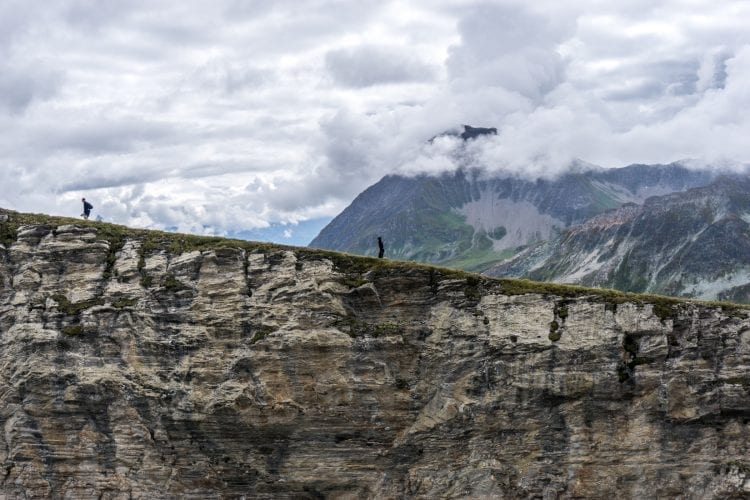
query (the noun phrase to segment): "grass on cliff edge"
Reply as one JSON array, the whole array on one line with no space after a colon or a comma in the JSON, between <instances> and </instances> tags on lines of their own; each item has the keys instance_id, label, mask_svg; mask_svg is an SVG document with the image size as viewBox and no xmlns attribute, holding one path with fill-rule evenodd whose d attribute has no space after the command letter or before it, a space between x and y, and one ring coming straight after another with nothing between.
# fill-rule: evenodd
<instances>
[{"instance_id":1,"label":"grass on cliff edge","mask_svg":"<svg viewBox=\"0 0 750 500\"><path fill-rule=\"evenodd\" d=\"M605 302L614 305L627 302L652 303L656 315L663 319L674 316L674 306L687 303L720 308L727 313L746 314L750 309L750 305L716 301L705 301L648 294L624 292L615 290L509 278L493 278L473 273L409 261L403 261L362 256L327 250L217 237L203 236L133 228L116 224L66 217L24 213L0 209L0 244L7 247L16 241L19 227L26 225L47 225L51 226L72 225L96 228L98 234L119 250L127 237L138 240L150 251L164 250L175 253L223 248L240 248L250 251L291 250L302 260L306 258L325 258L331 260L337 271L353 277L353 281L366 281L362 276L366 272L425 270L441 277L466 281L465 294L468 298L478 299L483 291L494 291L507 295L537 294L558 296L564 298L587 296L599 297ZM2 221L4 214L8 219Z\"/></svg>"}]
</instances>

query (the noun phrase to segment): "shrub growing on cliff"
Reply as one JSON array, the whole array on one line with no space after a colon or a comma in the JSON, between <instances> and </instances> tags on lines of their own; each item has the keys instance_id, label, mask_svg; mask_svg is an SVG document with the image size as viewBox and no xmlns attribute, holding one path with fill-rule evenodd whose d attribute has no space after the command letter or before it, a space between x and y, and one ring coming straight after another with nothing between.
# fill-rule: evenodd
<instances>
[{"instance_id":1,"label":"shrub growing on cliff","mask_svg":"<svg viewBox=\"0 0 750 500\"><path fill-rule=\"evenodd\" d=\"M83 329L81 325L77 324L78 325L70 325L66 326L62 329L62 333L66 335L75 336L80 335L83 333Z\"/></svg>"},{"instance_id":2,"label":"shrub growing on cliff","mask_svg":"<svg viewBox=\"0 0 750 500\"><path fill-rule=\"evenodd\" d=\"M558 341L561 337L560 325L559 324L556 320L553 320L550 324L550 328L549 339L554 342Z\"/></svg>"}]
</instances>

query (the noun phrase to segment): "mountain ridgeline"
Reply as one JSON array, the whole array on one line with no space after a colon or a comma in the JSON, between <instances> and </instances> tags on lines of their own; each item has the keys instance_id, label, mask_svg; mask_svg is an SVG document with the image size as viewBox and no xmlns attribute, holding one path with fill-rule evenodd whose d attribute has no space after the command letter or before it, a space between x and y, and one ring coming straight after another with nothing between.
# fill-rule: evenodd
<instances>
[{"instance_id":1,"label":"mountain ridgeline","mask_svg":"<svg viewBox=\"0 0 750 500\"><path fill-rule=\"evenodd\" d=\"M382 235L388 244L388 257L410 259L478 270L524 246L551 238L563 229L583 222L594 216L629 203L641 203L649 196L680 191L710 183L713 177L709 171L693 171L678 165L658 166L634 165L625 168L608 170L594 169L563 175L553 180L531 180L515 177L489 177L481 172L463 170L439 176L406 177L397 175L387 176L363 192L312 241L310 246L370 255L374 254L376 236Z\"/></svg>"},{"instance_id":2,"label":"mountain ridgeline","mask_svg":"<svg viewBox=\"0 0 750 500\"><path fill-rule=\"evenodd\" d=\"M647 199L642 206L631 204L593 218L583 224L564 231L556 237L526 249L515 257L487 270L487 274L498 276L523 275L536 279L549 280L681 296L712 298L750 303L750 178L728 176L719 178L709 186Z\"/></svg>"},{"instance_id":3,"label":"mountain ridgeline","mask_svg":"<svg viewBox=\"0 0 750 500\"><path fill-rule=\"evenodd\" d=\"M694 169L675 163L666 165L632 165L614 170L584 165L554 179L529 179L505 176L493 177L482 171L464 169L439 176L388 176L363 192L311 242L310 246L368 255L376 253L376 236L382 236L386 243L386 257L427 262L505 277L511 276L616 288L628 291L662 293L692 297L750 301L750 247L747 237L750 219L748 175L720 175L708 168Z\"/></svg>"}]
</instances>

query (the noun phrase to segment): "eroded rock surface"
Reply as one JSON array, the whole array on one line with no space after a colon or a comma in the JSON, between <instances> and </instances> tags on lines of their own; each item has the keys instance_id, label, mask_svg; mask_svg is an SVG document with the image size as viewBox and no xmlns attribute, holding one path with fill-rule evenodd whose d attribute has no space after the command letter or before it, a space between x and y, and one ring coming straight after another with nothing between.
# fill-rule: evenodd
<instances>
[{"instance_id":1,"label":"eroded rock surface","mask_svg":"<svg viewBox=\"0 0 750 500\"><path fill-rule=\"evenodd\" d=\"M510 294L501 284L422 267L393 267L362 259L349 268L322 253L269 247L173 251L131 237L115 245L90 226L37 225L19 228L16 241L0 247L0 498L441 498L452 497L625 498L719 498L750 495L750 317L747 312L686 303L664 311L656 304L639 301L614 303L599 295Z\"/></svg>"}]
</instances>

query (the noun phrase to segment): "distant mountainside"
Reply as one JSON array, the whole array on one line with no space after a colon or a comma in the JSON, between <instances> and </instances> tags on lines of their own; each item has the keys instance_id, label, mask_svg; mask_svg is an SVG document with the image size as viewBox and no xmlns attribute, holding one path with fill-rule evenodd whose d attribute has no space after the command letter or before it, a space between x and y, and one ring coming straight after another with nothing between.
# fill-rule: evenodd
<instances>
[{"instance_id":1,"label":"distant mountainside","mask_svg":"<svg viewBox=\"0 0 750 500\"><path fill-rule=\"evenodd\" d=\"M529 180L516 177L493 177L478 170L464 169L445 175L408 177L396 175L387 176L360 194L343 212L330 222L309 245L314 247L367 255L375 255L377 235L385 240L387 257L422 261L471 270L481 271L516 254L521 248L556 237L565 228L582 223L590 218L628 203L642 203L647 197L681 191L709 184L715 176L709 170L693 170L675 163L667 165L636 165L615 169L605 169L591 165L580 165L569 173L552 180Z\"/></svg>"},{"instance_id":2,"label":"distant mountainside","mask_svg":"<svg viewBox=\"0 0 750 500\"><path fill-rule=\"evenodd\" d=\"M552 239L530 247L512 259L485 271L492 276L524 276L534 279L617 288L622 290L704 298L714 298L750 303L750 179L746 176L721 176L708 186L647 199L642 206L631 204L593 218L583 224L569 229Z\"/></svg>"}]
</instances>

